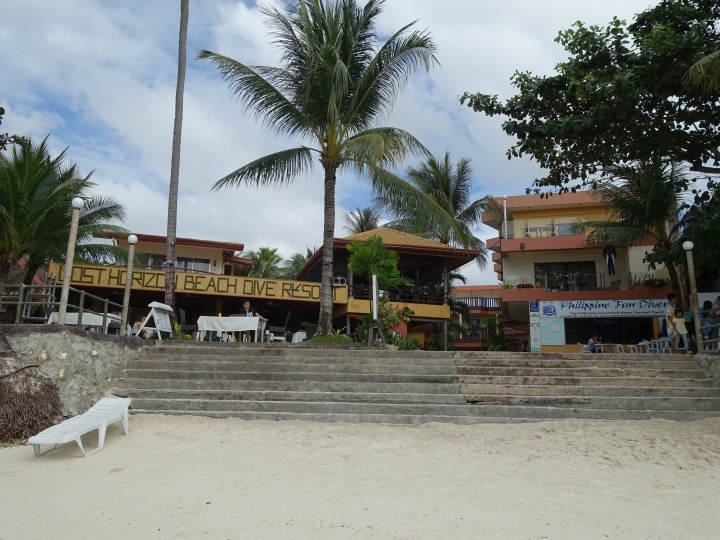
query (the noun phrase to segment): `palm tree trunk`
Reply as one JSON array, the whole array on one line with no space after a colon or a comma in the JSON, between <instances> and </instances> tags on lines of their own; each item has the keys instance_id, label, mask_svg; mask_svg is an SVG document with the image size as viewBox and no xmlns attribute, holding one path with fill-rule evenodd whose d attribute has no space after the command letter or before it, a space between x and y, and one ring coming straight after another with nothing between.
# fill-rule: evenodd
<instances>
[{"instance_id":1,"label":"palm tree trunk","mask_svg":"<svg viewBox=\"0 0 720 540\"><path fill-rule=\"evenodd\" d=\"M34 281L34 278L37 272L40 267L40 263L29 263L27 266L27 271L22 283L26 285L32 285Z\"/></svg>"},{"instance_id":2,"label":"palm tree trunk","mask_svg":"<svg viewBox=\"0 0 720 540\"><path fill-rule=\"evenodd\" d=\"M326 336L332 331L333 311L333 293L332 289L333 269L333 250L335 215L335 197L336 169L331 166L326 166L325 171L324 194L324 217L323 240L323 254L321 266L320 312L318 326L321 335Z\"/></svg>"},{"instance_id":3,"label":"palm tree trunk","mask_svg":"<svg viewBox=\"0 0 720 540\"><path fill-rule=\"evenodd\" d=\"M175 308L175 251L177 220L177 203L178 195L183 109L183 104L186 64L187 33L189 10L189 0L181 0L181 14L179 38L178 71L175 105L175 118L174 122L168 207L166 261L173 261L173 265L167 264L165 270L165 304Z\"/></svg>"},{"instance_id":4,"label":"palm tree trunk","mask_svg":"<svg viewBox=\"0 0 720 540\"><path fill-rule=\"evenodd\" d=\"M677 307L681 309L685 310L685 300L682 295L680 284L680 280L679 275L675 266L670 260L666 265L672 284L673 292L677 297Z\"/></svg>"},{"instance_id":5,"label":"palm tree trunk","mask_svg":"<svg viewBox=\"0 0 720 540\"><path fill-rule=\"evenodd\" d=\"M0 284L5 284L9 275L10 269L11 269L15 259L13 255L9 254L2 254L0 257Z\"/></svg>"}]
</instances>

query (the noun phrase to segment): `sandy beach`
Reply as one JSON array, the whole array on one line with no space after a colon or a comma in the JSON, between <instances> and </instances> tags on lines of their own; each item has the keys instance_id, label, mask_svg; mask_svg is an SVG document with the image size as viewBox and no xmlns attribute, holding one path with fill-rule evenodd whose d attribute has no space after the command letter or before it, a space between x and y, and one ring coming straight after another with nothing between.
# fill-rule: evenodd
<instances>
[{"instance_id":1,"label":"sandy beach","mask_svg":"<svg viewBox=\"0 0 720 540\"><path fill-rule=\"evenodd\" d=\"M104 450L85 459L73 443L37 459L30 446L0 449L0 536L2 540L44 538L67 539L112 538L166 539L182 538L235 539L323 539L372 537L386 539L446 538L557 539L706 539L720 537L720 418L682 424L663 420L639 422L566 421L525 424L467 426L438 424L414 426L220 420L192 417L133 416L127 438L117 424L109 430ZM97 437L86 436L88 448Z\"/></svg>"}]
</instances>

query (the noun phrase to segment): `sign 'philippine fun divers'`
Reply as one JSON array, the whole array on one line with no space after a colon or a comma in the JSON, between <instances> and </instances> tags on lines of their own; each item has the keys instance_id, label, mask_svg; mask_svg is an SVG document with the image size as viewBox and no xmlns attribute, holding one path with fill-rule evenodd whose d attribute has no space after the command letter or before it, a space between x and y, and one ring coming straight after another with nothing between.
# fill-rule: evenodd
<instances>
[{"instance_id":1,"label":"sign 'philippine fun divers'","mask_svg":"<svg viewBox=\"0 0 720 540\"><path fill-rule=\"evenodd\" d=\"M664 317L667 299L636 299L632 300L578 300L556 301L539 301L539 311L541 317L577 318L604 317Z\"/></svg>"}]
</instances>

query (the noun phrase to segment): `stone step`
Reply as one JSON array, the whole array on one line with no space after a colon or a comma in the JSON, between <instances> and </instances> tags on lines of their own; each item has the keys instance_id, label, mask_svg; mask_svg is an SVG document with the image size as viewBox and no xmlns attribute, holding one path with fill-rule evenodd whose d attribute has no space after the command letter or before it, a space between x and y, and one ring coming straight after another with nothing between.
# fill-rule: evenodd
<instances>
[{"instance_id":1,"label":"stone step","mask_svg":"<svg viewBox=\"0 0 720 540\"><path fill-rule=\"evenodd\" d=\"M515 406L568 407L620 410L689 411L720 411L720 398L704 397L699 398L683 397L633 397L623 396L617 397L595 396L524 396L491 394L481 395L466 395L467 403L489 404L494 403Z\"/></svg>"},{"instance_id":2,"label":"stone step","mask_svg":"<svg viewBox=\"0 0 720 540\"><path fill-rule=\"evenodd\" d=\"M460 384L445 384L354 382L283 381L249 380L166 379L146 379L126 378L117 380L117 386L123 388L143 389L210 390L248 390L271 391L326 392L355 392L364 393L373 392L384 393L453 394L460 395Z\"/></svg>"},{"instance_id":3,"label":"stone step","mask_svg":"<svg viewBox=\"0 0 720 540\"><path fill-rule=\"evenodd\" d=\"M662 369L699 370L698 362L693 360L675 361L649 359L643 357L605 359L600 355L585 355L580 359L571 359L559 358L545 359L519 358L515 359L491 358L469 358L465 357L457 359L432 357L428 358L418 357L367 357L354 354L331 356L286 356L213 354L181 355L156 353L141 356L142 361L185 361L198 363L213 362L283 363L295 365L300 364L368 364L426 366L489 367L587 368L592 367L615 368Z\"/></svg>"},{"instance_id":4,"label":"stone step","mask_svg":"<svg viewBox=\"0 0 720 540\"><path fill-rule=\"evenodd\" d=\"M418 383L437 384L458 383L458 378L454 375L410 375L386 373L382 374L342 372L338 373L286 372L265 372L221 371L213 370L209 371L191 370L187 371L169 370L145 370L132 368L124 370L122 378L159 378L221 380L311 381L332 382L369 382L392 383Z\"/></svg>"},{"instance_id":5,"label":"stone step","mask_svg":"<svg viewBox=\"0 0 720 540\"><path fill-rule=\"evenodd\" d=\"M236 418L244 420L265 420L278 421L289 420L311 422L379 423L392 424L410 424L414 425L432 422L438 423L471 424L498 424L536 422L544 421L544 419L496 417L475 417L467 416L463 417L430 415L337 414L291 413L232 411L189 411L133 409L130 414L157 414L179 416L191 415L218 418Z\"/></svg>"},{"instance_id":6,"label":"stone step","mask_svg":"<svg viewBox=\"0 0 720 540\"><path fill-rule=\"evenodd\" d=\"M426 375L455 375L455 368L451 366L423 366L372 364L344 364L334 363L330 364L318 363L313 364L299 363L260 363L240 361L206 361L164 360L160 361L140 359L134 364L137 369L145 369L191 371L203 371L212 370L232 372L273 372L282 373L286 372L303 373L339 373L348 372L352 373Z\"/></svg>"},{"instance_id":7,"label":"stone step","mask_svg":"<svg viewBox=\"0 0 720 540\"><path fill-rule=\"evenodd\" d=\"M178 356L191 355L203 356L209 355L250 356L275 357L330 357L347 356L370 358L424 358L453 359L454 352L429 351L355 350L327 348L323 349L308 349L288 347L260 346L256 347L241 346L237 344L219 344L217 345L179 346L175 345L148 347L143 351L143 355L173 354Z\"/></svg>"},{"instance_id":8,"label":"stone step","mask_svg":"<svg viewBox=\"0 0 720 540\"><path fill-rule=\"evenodd\" d=\"M386 393L372 392L368 393L350 392L319 392L285 391L243 390L210 390L206 389L196 390L142 389L128 388L118 392L134 399L182 399L205 400L272 401L321 402L370 403L374 402L385 403L400 403L449 404L464 405L468 402L463 394L415 393L400 393L396 392Z\"/></svg>"},{"instance_id":9,"label":"stone step","mask_svg":"<svg viewBox=\"0 0 720 540\"><path fill-rule=\"evenodd\" d=\"M146 369L192 371L260 372L327 373L341 373L346 372L359 374L368 373L375 374L434 375L483 375L516 376L565 376L574 377L593 376L616 377L665 377L698 378L704 377L704 371L697 369L692 370L617 368L593 367L584 368L488 367L457 367L371 364L313 363L261 363L237 361L151 360L141 359L134 364L137 369Z\"/></svg>"},{"instance_id":10,"label":"stone step","mask_svg":"<svg viewBox=\"0 0 720 540\"><path fill-rule=\"evenodd\" d=\"M673 411L594 409L590 408L487 404L468 405L414 404L315 402L208 400L192 399L140 399L133 399L133 408L147 411L210 412L260 412L277 414L296 413L327 414L348 414L432 416L561 419L573 418L596 419L635 419L666 418L678 420L692 420L715 416L720 416L720 411Z\"/></svg>"},{"instance_id":11,"label":"stone step","mask_svg":"<svg viewBox=\"0 0 720 540\"><path fill-rule=\"evenodd\" d=\"M646 387L697 387L710 388L716 386L714 380L707 378L647 377L594 377L590 376L580 377L549 377L531 376L527 377L501 376L461 376L457 377L457 382L464 384L526 385L592 386L623 386Z\"/></svg>"},{"instance_id":12,"label":"stone step","mask_svg":"<svg viewBox=\"0 0 720 540\"><path fill-rule=\"evenodd\" d=\"M699 388L691 387L640 387L618 386L599 386L515 385L475 384L461 386L461 392L466 395L497 395L520 396L596 396L619 397L623 396L632 397L697 397L720 398L720 388L710 387Z\"/></svg>"},{"instance_id":13,"label":"stone step","mask_svg":"<svg viewBox=\"0 0 720 540\"><path fill-rule=\"evenodd\" d=\"M431 366L438 366L451 367L455 366L455 361L450 357L445 358L431 357L406 357L388 356L379 358L353 355L335 356L281 356L230 354L221 355L215 354L180 355L162 353L163 354L144 354L139 357L144 361L166 361L219 362L239 362L284 364L313 364L317 363L326 364L360 364L373 365L377 364L388 365Z\"/></svg>"}]
</instances>

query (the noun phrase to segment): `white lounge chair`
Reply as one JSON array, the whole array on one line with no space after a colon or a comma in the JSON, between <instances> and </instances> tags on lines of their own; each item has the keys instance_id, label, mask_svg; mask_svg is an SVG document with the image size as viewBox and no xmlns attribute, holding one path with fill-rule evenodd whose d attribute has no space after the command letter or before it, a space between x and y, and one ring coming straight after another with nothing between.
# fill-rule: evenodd
<instances>
[{"instance_id":1,"label":"white lounge chair","mask_svg":"<svg viewBox=\"0 0 720 540\"><path fill-rule=\"evenodd\" d=\"M120 420L126 436L129 432L128 409L131 402L131 398L103 398L83 414L73 417L57 425L53 426L30 438L28 443L33 445L35 456L42 456L57 448L58 444L76 441L85 457L95 453L103 448L107 426ZM98 448L86 453L82 445L81 436L93 430L99 430ZM53 443L54 447L41 453L41 445L48 445Z\"/></svg>"}]
</instances>

